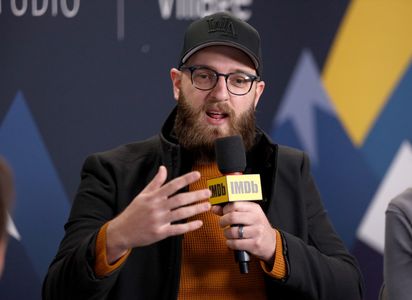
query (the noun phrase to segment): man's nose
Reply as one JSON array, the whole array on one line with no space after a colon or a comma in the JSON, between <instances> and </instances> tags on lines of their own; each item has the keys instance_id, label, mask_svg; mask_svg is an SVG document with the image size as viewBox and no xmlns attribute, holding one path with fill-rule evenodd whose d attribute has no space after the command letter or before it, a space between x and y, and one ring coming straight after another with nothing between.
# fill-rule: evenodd
<instances>
[{"instance_id":1,"label":"man's nose","mask_svg":"<svg viewBox=\"0 0 412 300\"><path fill-rule=\"evenodd\" d=\"M229 92L227 88L226 82L226 78L223 76L218 76L217 82L215 87L211 90L211 96L212 96L217 100L223 101L227 101L229 98L230 97Z\"/></svg>"}]
</instances>

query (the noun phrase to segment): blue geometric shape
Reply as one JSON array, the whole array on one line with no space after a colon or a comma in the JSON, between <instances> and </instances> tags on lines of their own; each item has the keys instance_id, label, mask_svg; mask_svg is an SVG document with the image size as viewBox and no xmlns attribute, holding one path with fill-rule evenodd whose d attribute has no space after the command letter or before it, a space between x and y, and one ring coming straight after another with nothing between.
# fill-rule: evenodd
<instances>
[{"instance_id":1,"label":"blue geometric shape","mask_svg":"<svg viewBox=\"0 0 412 300\"><path fill-rule=\"evenodd\" d=\"M319 146L319 161L317 165L312 164L311 169L323 200L324 205L333 224L336 230L348 248L352 248L356 237L356 231L361 220L372 198L379 183L380 179L376 177L373 171L369 166L362 153L359 149L355 148L341 125L336 118L323 110L315 109L316 124L318 140L316 142ZM277 142L291 146L301 148L295 131L295 127L290 126L290 121L282 124L271 136Z\"/></svg>"},{"instance_id":2,"label":"blue geometric shape","mask_svg":"<svg viewBox=\"0 0 412 300\"><path fill-rule=\"evenodd\" d=\"M28 300L41 300L41 290L42 278L39 278L37 273L34 269L32 262L28 256L26 251L21 243L11 237L9 238L7 251L5 268L3 275L0 281L0 299L11 300L19 300L23 299Z\"/></svg>"},{"instance_id":3,"label":"blue geometric shape","mask_svg":"<svg viewBox=\"0 0 412 300\"><path fill-rule=\"evenodd\" d=\"M313 57L310 51L304 50L298 61L297 65L291 78L276 116L273 123L272 132L275 132L278 127L289 121L295 129L296 134L304 148L310 157L315 166L318 162L318 152L316 122L315 114L317 108L335 116L335 111L323 87L318 70Z\"/></svg>"},{"instance_id":4,"label":"blue geometric shape","mask_svg":"<svg viewBox=\"0 0 412 300\"><path fill-rule=\"evenodd\" d=\"M365 287L364 292L363 299L375 300L380 299L378 295L382 286L383 280L383 258L382 254L369 247L368 245L359 240L356 240L353 248L352 252L358 260L361 271L364 276L364 285Z\"/></svg>"},{"instance_id":5,"label":"blue geometric shape","mask_svg":"<svg viewBox=\"0 0 412 300\"><path fill-rule=\"evenodd\" d=\"M412 64L410 64L408 69L400 81L398 86L394 91L390 97L364 143L362 150L370 165L376 173L383 177L393 159L401 144L405 140L412 142Z\"/></svg>"},{"instance_id":6,"label":"blue geometric shape","mask_svg":"<svg viewBox=\"0 0 412 300\"><path fill-rule=\"evenodd\" d=\"M301 149L308 153L312 164L311 168L326 208L334 226L348 248L352 247L356 237L356 230L374 194L380 180L370 167L362 152L356 148L348 137L322 85L320 75L310 52L304 51L299 60L282 101L280 108L274 120L271 135L273 139L277 142Z\"/></svg>"},{"instance_id":7,"label":"blue geometric shape","mask_svg":"<svg viewBox=\"0 0 412 300\"><path fill-rule=\"evenodd\" d=\"M0 153L7 159L13 170L16 188L16 199L12 218L21 237L21 241L39 277L43 278L47 271L48 266L56 253L60 241L64 234L63 227L68 215L69 203L60 180L25 100L20 91L16 96L0 128Z\"/></svg>"},{"instance_id":8,"label":"blue geometric shape","mask_svg":"<svg viewBox=\"0 0 412 300\"><path fill-rule=\"evenodd\" d=\"M335 117L318 110L317 119L319 154L319 164L312 168L326 208L331 219L337 231L346 244L348 248L352 248L356 239L356 232L365 212L377 189L381 178L376 176L363 154L358 148L354 146L341 124Z\"/></svg>"},{"instance_id":9,"label":"blue geometric shape","mask_svg":"<svg viewBox=\"0 0 412 300\"><path fill-rule=\"evenodd\" d=\"M298 136L291 120L287 120L280 125L276 128L272 130L271 134L271 138L272 138L274 142L282 144L287 144L288 146L296 148L301 150L304 151L304 148Z\"/></svg>"}]
</instances>

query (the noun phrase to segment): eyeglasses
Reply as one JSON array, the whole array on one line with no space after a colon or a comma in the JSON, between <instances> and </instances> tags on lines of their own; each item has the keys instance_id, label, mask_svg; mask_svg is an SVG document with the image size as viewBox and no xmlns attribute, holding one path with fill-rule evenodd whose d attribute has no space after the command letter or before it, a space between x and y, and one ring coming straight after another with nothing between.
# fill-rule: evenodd
<instances>
[{"instance_id":1,"label":"eyeglasses","mask_svg":"<svg viewBox=\"0 0 412 300\"><path fill-rule=\"evenodd\" d=\"M214 88L217 84L220 75L225 78L227 90L232 94L240 96L247 94L251 89L252 85L254 81L259 81L261 77L242 72L234 72L226 74L220 73L214 70L204 66L181 66L179 70L189 70L191 73L191 80L194 87L200 90L206 91Z\"/></svg>"}]
</instances>

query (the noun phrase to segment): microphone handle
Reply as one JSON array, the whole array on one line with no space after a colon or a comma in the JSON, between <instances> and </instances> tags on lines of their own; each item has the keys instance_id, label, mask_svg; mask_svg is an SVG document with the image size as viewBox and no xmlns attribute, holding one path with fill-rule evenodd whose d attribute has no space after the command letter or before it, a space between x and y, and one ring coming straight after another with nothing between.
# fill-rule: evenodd
<instances>
[{"instance_id":1,"label":"microphone handle","mask_svg":"<svg viewBox=\"0 0 412 300\"><path fill-rule=\"evenodd\" d=\"M249 271L249 266L248 264L250 260L250 256L247 251L243 250L235 250L235 258L236 262L238 262L241 275L242 274L247 274Z\"/></svg>"},{"instance_id":2,"label":"microphone handle","mask_svg":"<svg viewBox=\"0 0 412 300\"><path fill-rule=\"evenodd\" d=\"M236 250L234 251L235 261L238 262L241 275L242 274L247 274L249 271L249 266L250 256L248 252L244 250ZM233 224L232 227L237 226L239 226L239 224Z\"/></svg>"},{"instance_id":3,"label":"microphone handle","mask_svg":"<svg viewBox=\"0 0 412 300\"><path fill-rule=\"evenodd\" d=\"M242 137L239 135L230 136L216 139L215 144L215 151L217 164L220 172L225 175L241 175L245 169L247 164L246 158L246 154L244 145ZM245 274L248 273L248 263L250 260L250 256L246 251L242 250L235 250L235 259L239 264L241 274ZM238 226L239 224L235 225L235 224L231 226Z\"/></svg>"}]
</instances>

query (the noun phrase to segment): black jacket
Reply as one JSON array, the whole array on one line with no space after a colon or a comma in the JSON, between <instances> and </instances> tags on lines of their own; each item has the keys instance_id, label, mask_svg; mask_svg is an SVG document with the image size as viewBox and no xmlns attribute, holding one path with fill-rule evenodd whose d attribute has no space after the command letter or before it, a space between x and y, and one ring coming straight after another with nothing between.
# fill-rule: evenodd
<instances>
[{"instance_id":1,"label":"black jacket","mask_svg":"<svg viewBox=\"0 0 412 300\"><path fill-rule=\"evenodd\" d=\"M169 180L187 172L191 167L190 157L179 146L171 133L175 114L171 114L159 135L144 141L121 146L113 150L92 155L86 159L82 172L79 189L74 201L69 219L65 226L65 235L55 258L51 264L43 285L43 299L61 300L66 299L176 299L178 294L182 236L168 238L149 246L133 249L126 262L117 270L105 278L99 279L94 276L93 268L95 253L95 238L101 226L119 214L142 189L148 184L162 164L168 168ZM287 261L288 277L282 281L266 276L265 280L268 297L279 300L285 299L354 300L361 299L362 289L361 275L355 260L347 251L331 225L309 170L308 157L301 151L271 143L269 139L261 130L257 129L256 145L247 153L247 166L246 173L257 173L261 175L264 198L263 208L271 224L281 232Z\"/></svg>"}]
</instances>

